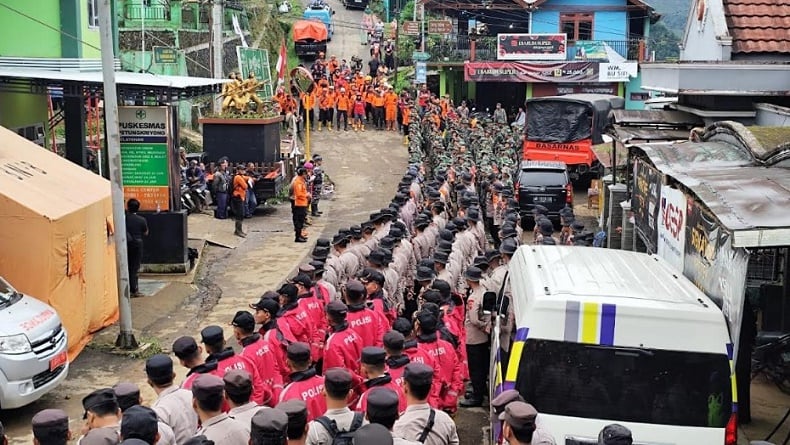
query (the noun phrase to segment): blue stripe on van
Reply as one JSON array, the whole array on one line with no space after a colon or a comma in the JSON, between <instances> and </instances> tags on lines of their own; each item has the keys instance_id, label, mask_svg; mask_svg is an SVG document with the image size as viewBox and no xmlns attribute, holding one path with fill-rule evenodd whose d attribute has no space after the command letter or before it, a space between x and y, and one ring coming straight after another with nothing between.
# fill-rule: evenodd
<instances>
[{"instance_id":1,"label":"blue stripe on van","mask_svg":"<svg viewBox=\"0 0 790 445\"><path fill-rule=\"evenodd\" d=\"M607 346L613 346L614 344L615 323L616 317L616 306L613 304L602 304L601 315L601 327L599 344Z\"/></svg>"}]
</instances>

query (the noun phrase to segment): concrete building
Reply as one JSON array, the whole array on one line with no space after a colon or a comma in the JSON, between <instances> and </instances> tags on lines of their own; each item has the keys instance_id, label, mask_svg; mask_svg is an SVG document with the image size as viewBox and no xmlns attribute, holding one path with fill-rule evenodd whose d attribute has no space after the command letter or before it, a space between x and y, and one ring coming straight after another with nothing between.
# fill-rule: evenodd
<instances>
[{"instance_id":1,"label":"concrete building","mask_svg":"<svg viewBox=\"0 0 790 445\"><path fill-rule=\"evenodd\" d=\"M790 125L790 35L787 28L790 21L790 0L694 0L681 44L680 61L676 63L650 63L642 65L642 83L644 89L678 95L676 109L693 113L703 118L708 124L722 120L733 120L749 125L762 125L785 126Z\"/></svg>"},{"instance_id":2,"label":"concrete building","mask_svg":"<svg viewBox=\"0 0 790 445\"><path fill-rule=\"evenodd\" d=\"M426 42L429 73L428 84L441 95L448 94L457 102L464 98L474 101L479 109L492 108L498 102L514 107L522 104L525 98L578 93L614 94L626 98L626 108L641 109L649 94L641 88L638 63L647 59L648 49L646 44L651 25L661 17L643 0L486 0L481 3L466 0L454 1L451 6L445 0L428 0L425 7L452 17L453 33L448 36L427 35Z\"/></svg>"}]
</instances>

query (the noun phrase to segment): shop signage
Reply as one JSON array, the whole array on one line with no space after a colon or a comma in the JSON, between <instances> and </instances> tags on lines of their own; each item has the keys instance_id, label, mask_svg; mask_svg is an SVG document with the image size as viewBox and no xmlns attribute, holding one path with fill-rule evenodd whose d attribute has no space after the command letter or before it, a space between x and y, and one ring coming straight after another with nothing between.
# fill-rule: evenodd
<instances>
[{"instance_id":1,"label":"shop signage","mask_svg":"<svg viewBox=\"0 0 790 445\"><path fill-rule=\"evenodd\" d=\"M170 197L169 192L170 173L169 162L169 107L120 106L119 111L119 122L121 153L121 166L125 201L133 197L140 201L142 211L169 210Z\"/></svg>"},{"instance_id":2,"label":"shop signage","mask_svg":"<svg viewBox=\"0 0 790 445\"><path fill-rule=\"evenodd\" d=\"M158 46L154 46L153 49L154 59L154 63L159 64L178 64L178 50L174 48Z\"/></svg>"},{"instance_id":3,"label":"shop signage","mask_svg":"<svg viewBox=\"0 0 790 445\"><path fill-rule=\"evenodd\" d=\"M646 162L637 158L634 163L634 180L631 207L634 214L635 226L651 253L656 253L657 249L658 221L659 215L661 184L661 173Z\"/></svg>"},{"instance_id":4,"label":"shop signage","mask_svg":"<svg viewBox=\"0 0 790 445\"><path fill-rule=\"evenodd\" d=\"M452 22L448 20L432 20L427 23L427 32L430 34L448 34L452 33L453 29Z\"/></svg>"},{"instance_id":5,"label":"shop signage","mask_svg":"<svg viewBox=\"0 0 790 445\"><path fill-rule=\"evenodd\" d=\"M730 333L735 349L734 353L737 357L737 348L742 318L748 260L748 254L742 248L732 249L732 236L716 221L713 215L691 197L687 199L686 212L687 216L684 261L684 275L711 298L721 308L730 328Z\"/></svg>"},{"instance_id":6,"label":"shop signage","mask_svg":"<svg viewBox=\"0 0 790 445\"><path fill-rule=\"evenodd\" d=\"M599 82L627 82L631 77L635 77L638 73L638 62L622 62L618 63L599 63Z\"/></svg>"},{"instance_id":7,"label":"shop signage","mask_svg":"<svg viewBox=\"0 0 790 445\"><path fill-rule=\"evenodd\" d=\"M687 199L683 192L662 184L660 192L660 202L657 227L657 254L663 258L678 272L683 273L686 231L686 215Z\"/></svg>"},{"instance_id":8,"label":"shop signage","mask_svg":"<svg viewBox=\"0 0 790 445\"><path fill-rule=\"evenodd\" d=\"M565 34L497 34L497 60L566 60L566 51L567 43Z\"/></svg>"},{"instance_id":9,"label":"shop signage","mask_svg":"<svg viewBox=\"0 0 790 445\"><path fill-rule=\"evenodd\" d=\"M464 75L465 81L487 82L518 82L551 83L562 82L567 83L590 82L597 82L598 76L598 67L597 63L577 62L534 63L493 61L491 62L465 62L464 69Z\"/></svg>"},{"instance_id":10,"label":"shop signage","mask_svg":"<svg viewBox=\"0 0 790 445\"><path fill-rule=\"evenodd\" d=\"M420 34L420 22L416 21L404 21L402 27L402 34L407 35L416 36Z\"/></svg>"}]
</instances>

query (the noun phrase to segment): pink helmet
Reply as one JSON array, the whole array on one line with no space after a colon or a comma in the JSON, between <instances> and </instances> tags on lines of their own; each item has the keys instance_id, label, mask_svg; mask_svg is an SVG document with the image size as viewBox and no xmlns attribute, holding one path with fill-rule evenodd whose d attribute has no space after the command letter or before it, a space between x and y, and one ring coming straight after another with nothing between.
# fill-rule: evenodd
<instances>
[{"instance_id":1,"label":"pink helmet","mask_svg":"<svg viewBox=\"0 0 790 445\"><path fill-rule=\"evenodd\" d=\"M309 169L307 170L312 170L314 167L313 163L309 162L308 162L304 164L304 168Z\"/></svg>"}]
</instances>

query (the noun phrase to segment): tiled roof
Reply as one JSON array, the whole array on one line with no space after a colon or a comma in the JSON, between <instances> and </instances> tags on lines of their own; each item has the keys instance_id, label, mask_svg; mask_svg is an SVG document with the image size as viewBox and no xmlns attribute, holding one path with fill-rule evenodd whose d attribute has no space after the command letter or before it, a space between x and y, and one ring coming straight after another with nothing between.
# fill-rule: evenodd
<instances>
[{"instance_id":1,"label":"tiled roof","mask_svg":"<svg viewBox=\"0 0 790 445\"><path fill-rule=\"evenodd\" d=\"M790 54L790 0L724 0L724 9L728 28L733 39L732 53L781 53Z\"/></svg>"}]
</instances>

